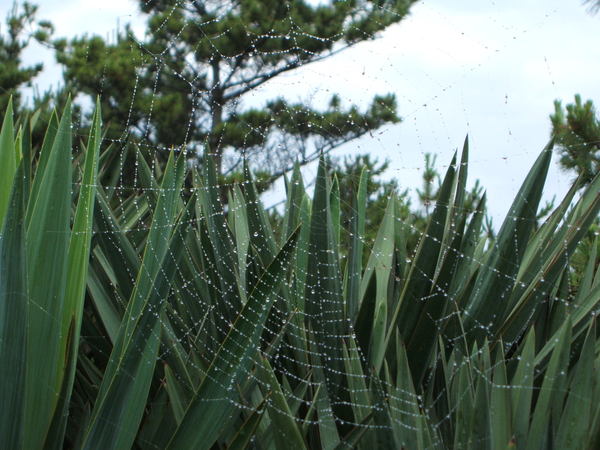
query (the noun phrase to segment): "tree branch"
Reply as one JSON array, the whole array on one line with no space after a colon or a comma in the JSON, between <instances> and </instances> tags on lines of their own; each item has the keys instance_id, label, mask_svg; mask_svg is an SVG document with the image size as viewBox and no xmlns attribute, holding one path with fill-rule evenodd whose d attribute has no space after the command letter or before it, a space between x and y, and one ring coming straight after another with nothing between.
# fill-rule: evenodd
<instances>
[{"instance_id":1,"label":"tree branch","mask_svg":"<svg viewBox=\"0 0 600 450\"><path fill-rule=\"evenodd\" d=\"M272 71L266 74L256 75L248 79L241 80L224 87L224 89L229 89L236 86L243 85L243 87L224 96L224 101L229 101L238 97L258 87L278 75L297 68L301 66L305 66L315 62L317 62L335 55L350 47L350 45L346 45L338 49L323 55L320 55L312 59L305 61L298 59L295 61Z\"/></svg>"}]
</instances>

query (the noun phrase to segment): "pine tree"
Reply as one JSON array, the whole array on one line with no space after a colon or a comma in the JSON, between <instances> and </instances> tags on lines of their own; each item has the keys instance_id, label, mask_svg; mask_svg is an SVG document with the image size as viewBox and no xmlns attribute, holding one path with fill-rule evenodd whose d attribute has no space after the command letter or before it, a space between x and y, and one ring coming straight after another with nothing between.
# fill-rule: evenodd
<instances>
[{"instance_id":1,"label":"pine tree","mask_svg":"<svg viewBox=\"0 0 600 450\"><path fill-rule=\"evenodd\" d=\"M100 94L108 115L105 121L113 124L108 136L123 141L132 140L154 148L186 145L200 156L205 146L214 156L219 172L225 174L238 168L242 158L246 157L276 177L297 160L302 164L316 159L321 151L326 152L390 122L398 122L395 97L390 94L376 96L365 111L353 105L344 107L339 97L333 94L327 107L321 109L302 103L292 103L283 97L266 99L262 107L245 109L242 102L248 94L270 80L301 67L330 57L361 42L372 39L381 31L405 17L415 0L332 0L316 4L305 0L231 0L227 1L173 0L144 0L139 2L141 11L148 16L147 36L143 42L138 42L128 28L118 34L115 43L109 43L99 37L85 37L57 42L59 62L65 66L65 79L78 91L93 96Z\"/></svg>"},{"instance_id":2,"label":"pine tree","mask_svg":"<svg viewBox=\"0 0 600 450\"><path fill-rule=\"evenodd\" d=\"M594 14L600 11L600 0L585 0L584 3L589 4L589 8L591 13Z\"/></svg>"},{"instance_id":3,"label":"pine tree","mask_svg":"<svg viewBox=\"0 0 600 450\"><path fill-rule=\"evenodd\" d=\"M36 21L37 7L25 1L21 7L15 2L5 21L6 29L0 24L0 78L0 111L5 111L9 100L12 96L15 109L19 110L21 105L21 87L32 86L33 79L43 70L43 64L39 63L29 66L22 66L22 53L34 39L45 44L50 38L54 29L48 21Z\"/></svg>"},{"instance_id":4,"label":"pine tree","mask_svg":"<svg viewBox=\"0 0 600 450\"><path fill-rule=\"evenodd\" d=\"M589 182L600 169L600 120L597 116L593 102L589 100L583 103L580 95L576 95L574 103L568 104L564 109L561 102L556 100L554 104L556 110L550 117L552 125L552 135L555 140L560 156L560 165L566 170L575 171L583 183Z\"/></svg>"},{"instance_id":5,"label":"pine tree","mask_svg":"<svg viewBox=\"0 0 600 450\"><path fill-rule=\"evenodd\" d=\"M582 186L590 182L600 169L600 119L597 115L592 100L587 100L584 104L580 95L575 95L575 102L563 107L561 101L554 101L555 111L550 117L552 125L552 136L555 140L556 147L560 155L559 163L564 170L571 171L577 174L577 182ZM600 252L600 243L598 236L600 229L600 218L597 218L586 232L570 262L571 269L570 274L572 286L578 286L585 270L589 259L595 248L595 252Z\"/></svg>"}]
</instances>

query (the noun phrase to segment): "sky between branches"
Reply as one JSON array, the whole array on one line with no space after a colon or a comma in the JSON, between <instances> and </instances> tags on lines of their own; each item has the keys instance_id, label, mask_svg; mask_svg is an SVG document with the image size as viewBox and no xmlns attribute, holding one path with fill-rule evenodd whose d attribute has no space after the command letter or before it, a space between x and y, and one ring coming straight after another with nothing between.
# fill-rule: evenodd
<instances>
[{"instance_id":1,"label":"sky between branches","mask_svg":"<svg viewBox=\"0 0 600 450\"><path fill-rule=\"evenodd\" d=\"M402 187L419 187L424 152L437 152L441 172L468 132L471 143L470 180L479 178L488 192L490 211L498 227L529 168L548 139L550 127L548 116L553 110L553 99L571 102L575 92L600 104L600 16L590 16L580 1L548 0L468 0L457 2L426 0L413 6L410 17L385 31L378 40L361 44L328 60L305 67L275 79L245 99L245 105L260 105L265 100L286 91L291 100L311 101L318 106L336 92L348 103L367 104L375 94L396 93L402 123L386 127L336 151L337 155L369 152L392 161L388 175L398 179ZM137 11L137 2L128 0L39 0L39 17L54 22L57 36L72 36L88 32L111 38L116 28L130 22L140 37L144 32L144 19ZM48 69L37 80L43 88L56 84L61 77L49 51L33 46L26 55L26 62L43 61ZM546 198L566 192L572 175L559 172L555 159L546 187ZM0 3L0 17L5 17L11 2ZM265 202L276 201L281 195L273 192Z\"/></svg>"}]
</instances>

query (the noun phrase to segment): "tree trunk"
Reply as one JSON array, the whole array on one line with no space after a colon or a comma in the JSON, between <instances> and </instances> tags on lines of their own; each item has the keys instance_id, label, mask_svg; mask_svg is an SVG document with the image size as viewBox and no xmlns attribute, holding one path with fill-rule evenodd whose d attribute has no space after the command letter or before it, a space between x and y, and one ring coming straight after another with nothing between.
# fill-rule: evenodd
<instances>
[{"instance_id":1,"label":"tree trunk","mask_svg":"<svg viewBox=\"0 0 600 450\"><path fill-rule=\"evenodd\" d=\"M210 104L211 112L211 127L208 142L208 148L209 152L214 158L214 160L217 176L222 175L222 157L223 149L221 145L221 134L217 131L223 120L223 112L224 94L220 79L220 60L216 58L211 63L212 69L213 81L211 89L211 100Z\"/></svg>"}]
</instances>

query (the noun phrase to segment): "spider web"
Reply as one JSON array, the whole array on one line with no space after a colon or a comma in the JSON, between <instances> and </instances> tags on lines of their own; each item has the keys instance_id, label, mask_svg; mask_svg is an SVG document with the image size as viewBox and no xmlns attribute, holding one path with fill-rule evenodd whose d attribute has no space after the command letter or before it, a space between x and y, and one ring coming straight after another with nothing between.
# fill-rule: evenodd
<instances>
[{"instance_id":1,"label":"spider web","mask_svg":"<svg viewBox=\"0 0 600 450\"><path fill-rule=\"evenodd\" d=\"M552 48L557 42L543 43L548 30L558 23L567 6L545 1L528 18L520 18L519 1L505 7L492 1L474 2L455 8L433 1L414 5L411 16L365 42L320 61L290 71L241 96L230 112L261 105L284 92L288 99L323 107L334 92L346 103L365 107L375 94L392 91L397 95L402 124L388 124L335 150L336 155L367 153L392 159L389 175L400 180L401 187L419 186L425 152L436 152L444 172L453 152L468 132L471 139L470 167L489 192L492 216L500 223L524 176L548 138L547 114L554 98L570 98L587 79L569 80L559 60L561 53ZM435 418L435 407L445 399L442 393L426 402L418 393L395 386L388 378L369 375L367 350L358 346L355 353L341 347L341 343L356 341L355 323L346 317L346 300L340 296L326 311L296 309L291 316L287 297L277 291L272 297L272 310L261 338L261 351L250 355L251 367L239 381L218 377L213 378L227 392L254 384L254 395L202 399L207 402L222 400L233 403L245 414L265 405L303 425L338 430L349 424L360 428L413 427L415 410ZM159 361L168 361L171 354L183 348L189 353L189 363L204 377L241 306L234 303L225 305L231 316L218 315L215 302L229 302L231 285L216 284L212 274L225 269L221 279L235 279L240 275L231 267L200 267L196 260L213 261L215 256L200 245L201 256L186 242L177 264L168 301L182 301L194 303L194 314L183 318L180 306L171 308L164 324ZM140 76L152 65L157 74L156 85L136 88L160 90L159 76L187 81L191 96L201 102L210 92L196 91L188 73L171 66L163 54L178 46L175 39L162 49L146 48L142 36L135 36L139 47L149 55L149 63L136 67ZM378 413L372 404L360 404L362 386L376 387L387 397L397 423L382 425L334 414L347 406L364 411L365 416ZM280 381L285 399L303 412L316 410L318 415L294 414L280 409L272 397L259 395L272 389L258 373L266 358ZM118 231L133 241L148 228L142 203L138 206L123 205L119 223L126 224ZM122 173L113 189L120 192L149 192L156 188L145 185L137 167L132 176ZM182 137L178 150L200 153L204 144L189 138L200 120L193 104L189 113L188 134ZM129 144L130 123L124 124L121 138L105 140L124 160ZM548 181L549 195L565 191L571 178L554 169ZM137 143L161 161L170 149L152 145L151 131L146 130ZM508 64L524 67L525 76L519 80L499 79L495 73ZM285 195L282 178L260 200L268 206L279 203ZM306 294L321 292L320 280L311 278L310 267L291 276L309 279ZM546 109L530 110L522 80L530 81L529 96L545 98ZM238 211L231 203L207 219L224 224ZM230 252L217 256L225 261L238 260L239 243L224 232ZM222 20L237 2L214 2L215 21ZM133 111L137 90L131 92L132 114L149 120L155 112L152 103L144 110ZM306 324L323 321L326 329L339 330L339 334L327 337L322 329L307 333ZM474 330L467 329L458 334L442 334L442 341L450 346ZM119 241L106 224L101 231L117 252L121 251ZM455 409L451 407L447 415L433 419L435 430L447 426ZM302 169L304 180L310 184L314 180L317 168L315 162ZM205 26L190 17L176 35ZM265 163L263 154L246 154L253 169ZM311 246L306 253L295 256L308 260L325 250ZM193 5L192 0L173 1L172 12ZM421 235L422 241L431 238L409 222L398 224ZM285 153L280 160L281 168L289 167L295 155ZM242 208L257 222L263 220L249 204ZM479 374L492 386L498 386L491 371ZM295 39L294 34L283 36L272 34L255 39ZM487 260L470 257L475 267L489 268ZM363 375L350 374L347 369L357 364L364 369ZM124 311L127 300L117 289L114 294ZM342 261L333 273L339 281L344 278ZM335 393L328 398L313 394L323 388ZM235 164L235 153L228 149L226 164ZM456 311L438 321L440 327L461 311ZM273 248L256 248L257 254L272 254ZM375 243L362 237L365 248L373 250ZM453 295L428 278L451 301ZM455 373L472 360L465 358L454 369ZM219 58L226 63L236 57L219 53ZM469 390L456 393L457 406ZM319 152L319 141L312 141L310 151ZM197 188L186 187L182 193L185 198ZM412 269L428 277L427 272L415 264ZM517 282L515 274L499 274ZM567 302L568 298L554 297L552 301ZM134 284L137 273L126 274ZM252 336L242 336L241 347ZM206 295L208 291L217 293L218 299ZM338 348L328 348L323 342L333 343ZM520 386L499 386L516 390ZM485 323L472 326L486 329ZM506 342L506 350L516 342ZM441 355L434 365L442 365ZM446 244L445 252L455 251ZM315 34L311 39L325 39ZM113 219L104 215L107 224ZM338 374L332 367L342 368Z\"/></svg>"}]
</instances>

